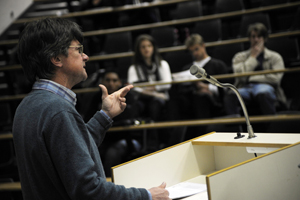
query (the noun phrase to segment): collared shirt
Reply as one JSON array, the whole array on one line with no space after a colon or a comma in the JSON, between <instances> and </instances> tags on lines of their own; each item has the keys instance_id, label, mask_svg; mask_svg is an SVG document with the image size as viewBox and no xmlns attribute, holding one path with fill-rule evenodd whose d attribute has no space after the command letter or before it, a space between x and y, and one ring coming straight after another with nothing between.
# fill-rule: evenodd
<instances>
[{"instance_id":1,"label":"collared shirt","mask_svg":"<svg viewBox=\"0 0 300 200\"><path fill-rule=\"evenodd\" d=\"M76 98L76 94L71 90L53 81L45 79L41 79L37 81L36 81L33 86L32 89L35 90L46 90L51 92L60 96L75 106L76 104L77 99Z\"/></svg>"},{"instance_id":2,"label":"collared shirt","mask_svg":"<svg viewBox=\"0 0 300 200\"><path fill-rule=\"evenodd\" d=\"M259 71L263 70L263 65L264 57L264 53L263 52L259 54L260 55L256 57L258 58L256 58L258 62L258 64L256 68L255 67L254 71Z\"/></svg>"},{"instance_id":3,"label":"collared shirt","mask_svg":"<svg viewBox=\"0 0 300 200\"><path fill-rule=\"evenodd\" d=\"M202 68L202 66L203 68L205 64L211 60L211 57L209 56L204 59L200 61L194 61L193 64L194 64Z\"/></svg>"},{"instance_id":4,"label":"collared shirt","mask_svg":"<svg viewBox=\"0 0 300 200\"><path fill-rule=\"evenodd\" d=\"M238 88L244 87L248 82L265 83L276 86L276 93L277 97L280 102L286 103L286 98L283 90L282 89L280 84L284 73L273 73L275 74L255 75L247 77L239 77L235 79L235 86ZM254 71L255 67L259 64L256 58L251 57L251 50L249 49L245 51L239 52L234 56L233 61L233 65L232 65L234 73L242 73ZM264 50L264 61L262 65L263 70L280 70L285 68L284 63L282 56L278 53L271 50L265 47Z\"/></svg>"},{"instance_id":5,"label":"collared shirt","mask_svg":"<svg viewBox=\"0 0 300 200\"><path fill-rule=\"evenodd\" d=\"M200 61L195 61L192 63L202 68L211 60L211 58L209 55L208 57ZM213 93L218 95L219 93L217 86L214 85L210 83L208 85L210 91Z\"/></svg>"}]
</instances>

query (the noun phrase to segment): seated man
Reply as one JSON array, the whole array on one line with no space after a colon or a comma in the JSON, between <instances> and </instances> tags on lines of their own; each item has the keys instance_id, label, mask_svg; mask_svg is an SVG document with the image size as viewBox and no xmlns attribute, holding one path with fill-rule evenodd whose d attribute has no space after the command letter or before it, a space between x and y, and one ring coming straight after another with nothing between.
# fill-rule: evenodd
<instances>
[{"instance_id":1,"label":"seated man","mask_svg":"<svg viewBox=\"0 0 300 200\"><path fill-rule=\"evenodd\" d=\"M223 89L206 82L201 81L197 81L197 82L181 84L174 87L170 94L171 95L169 104L168 105L168 120L193 119L201 119L214 117L219 116L222 106ZM191 75L189 69L194 64L204 68L208 74L213 75L222 74L226 74L228 70L226 64L222 61L211 57L207 54L205 44L203 38L198 34L194 34L186 39L185 43L186 47L192 54L194 59L193 63L188 64L184 67L182 72L177 73L172 75L174 80L190 79L195 79L195 77ZM201 126L192 131L193 133L187 136L187 139L198 136L205 133L205 127ZM181 136L179 136L174 138L175 139Z\"/></svg>"},{"instance_id":2,"label":"seated man","mask_svg":"<svg viewBox=\"0 0 300 200\"><path fill-rule=\"evenodd\" d=\"M242 77L236 78L235 85L238 89L246 105L253 103L258 104L260 112L264 115L272 115L276 113L276 103L286 104L286 99L284 93L280 85L283 73L269 73L271 74L258 75L247 77ZM284 69L284 63L282 57L277 53L266 48L265 44L268 38L268 32L266 27L260 23L256 23L249 26L248 31L248 35L250 43L250 49L237 53L233 59L233 69L235 73L240 73L264 70L279 69ZM240 104L235 94L230 90L224 99L225 107L227 114L236 114L240 113Z\"/></svg>"}]
</instances>

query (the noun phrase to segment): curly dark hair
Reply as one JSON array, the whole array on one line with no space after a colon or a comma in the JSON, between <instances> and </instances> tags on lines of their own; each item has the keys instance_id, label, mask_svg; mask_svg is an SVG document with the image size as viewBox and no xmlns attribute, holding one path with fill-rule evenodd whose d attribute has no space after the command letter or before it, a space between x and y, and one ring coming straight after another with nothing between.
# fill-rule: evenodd
<instances>
[{"instance_id":1,"label":"curly dark hair","mask_svg":"<svg viewBox=\"0 0 300 200\"><path fill-rule=\"evenodd\" d=\"M63 55L68 56L68 49L72 41L75 40L79 41L81 44L83 41L83 37L82 32L78 24L72 21L66 19L60 18L45 18L32 22L28 23L22 32L19 37L18 50L18 54L19 60L22 66L26 77L30 83L34 83L37 78L42 79L50 79L54 77L56 67L52 64L51 59L52 58L62 54Z\"/></svg>"}]
</instances>

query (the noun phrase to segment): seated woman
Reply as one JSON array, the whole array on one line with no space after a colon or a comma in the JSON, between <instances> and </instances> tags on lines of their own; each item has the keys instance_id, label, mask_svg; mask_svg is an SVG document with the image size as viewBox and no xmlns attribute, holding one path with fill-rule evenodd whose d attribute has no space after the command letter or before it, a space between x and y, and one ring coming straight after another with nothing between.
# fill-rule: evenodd
<instances>
[{"instance_id":1,"label":"seated woman","mask_svg":"<svg viewBox=\"0 0 300 200\"><path fill-rule=\"evenodd\" d=\"M156 81L171 82L172 80L169 64L164 60L163 61L158 52L158 48L153 38L149 35L140 35L137 39L135 45L135 52L133 60L133 65L130 66L128 72L128 82L132 84L140 82L152 82ZM166 102L169 98L168 90L172 87L169 83L164 85L158 85L147 87L135 87L133 91L135 91L139 96L138 100L142 106L143 110L141 117L151 120L155 121L159 121L162 119L164 107ZM160 148L159 146L164 138L161 133L159 138L157 131L152 129L148 135L147 140L148 150L149 152L154 151Z\"/></svg>"},{"instance_id":2,"label":"seated woman","mask_svg":"<svg viewBox=\"0 0 300 200\"><path fill-rule=\"evenodd\" d=\"M158 52L158 48L153 38L149 35L140 35L137 39L135 45L135 52L133 60L133 65L130 66L128 72L128 81L130 84L144 82L150 82L158 81L171 82L172 80L169 64L164 60L163 61L161 57ZM144 116L151 118L151 120L157 121L160 120L161 112L163 107L165 103L169 98L168 91L171 87L170 83L165 85L159 85L148 87L139 88L137 87L133 90L140 95L139 98L140 101L144 107Z\"/></svg>"}]
</instances>

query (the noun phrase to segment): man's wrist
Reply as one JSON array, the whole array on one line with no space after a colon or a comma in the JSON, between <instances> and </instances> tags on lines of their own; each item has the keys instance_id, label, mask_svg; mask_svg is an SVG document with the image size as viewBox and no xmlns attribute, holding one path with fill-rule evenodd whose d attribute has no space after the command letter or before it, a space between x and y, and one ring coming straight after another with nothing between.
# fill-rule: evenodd
<instances>
[{"instance_id":1,"label":"man's wrist","mask_svg":"<svg viewBox=\"0 0 300 200\"><path fill-rule=\"evenodd\" d=\"M152 200L152 196L149 190L147 190L149 198L149 200Z\"/></svg>"},{"instance_id":2,"label":"man's wrist","mask_svg":"<svg viewBox=\"0 0 300 200\"><path fill-rule=\"evenodd\" d=\"M104 117L105 115L105 117L108 121L112 121L112 119L105 111L101 110L100 109L100 113L102 113Z\"/></svg>"}]
</instances>

